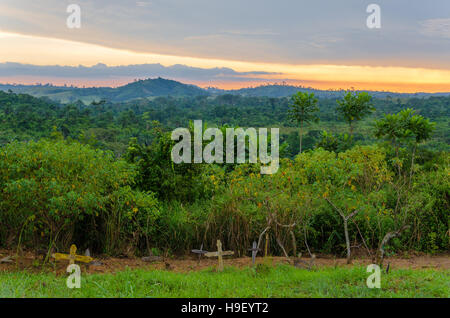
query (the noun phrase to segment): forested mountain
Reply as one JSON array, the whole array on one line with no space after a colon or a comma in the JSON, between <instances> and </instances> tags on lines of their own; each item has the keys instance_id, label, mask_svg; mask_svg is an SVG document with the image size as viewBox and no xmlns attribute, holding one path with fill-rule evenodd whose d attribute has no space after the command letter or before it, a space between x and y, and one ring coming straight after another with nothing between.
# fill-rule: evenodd
<instances>
[{"instance_id":1,"label":"forested mountain","mask_svg":"<svg viewBox=\"0 0 450 318\"><path fill-rule=\"evenodd\" d=\"M85 88L61 86L43 85L0 85L0 90L28 94L37 97L47 97L53 100L63 103L70 103L79 100L87 104L95 100L105 99L114 102L121 102L141 98L149 98L161 96L172 96L176 97L185 96L200 96L209 94L205 90L193 85L184 84L179 82L160 78L153 79L139 80L117 88L105 87L93 87Z\"/></svg>"},{"instance_id":2,"label":"forested mountain","mask_svg":"<svg viewBox=\"0 0 450 318\"><path fill-rule=\"evenodd\" d=\"M54 86L49 84L25 85L0 84L0 91L12 91L16 93L23 93L38 97L47 97L53 100L63 103L71 103L80 100L86 104L103 99L112 102L124 102L142 98L147 99L170 96L175 97L213 96L224 95L236 95L248 97L269 97L274 98L289 97L299 91L313 93L319 98L328 99L332 99L341 98L345 92L344 90L320 90L312 88L282 84L267 85L231 90L226 90L215 88L210 88L204 89L194 85L185 84L177 81L160 78L153 79L139 80L117 88L105 87L92 87L84 88L68 86ZM379 91L367 91L370 95L376 98L401 98L450 96L450 92L438 93L398 93Z\"/></svg>"}]
</instances>

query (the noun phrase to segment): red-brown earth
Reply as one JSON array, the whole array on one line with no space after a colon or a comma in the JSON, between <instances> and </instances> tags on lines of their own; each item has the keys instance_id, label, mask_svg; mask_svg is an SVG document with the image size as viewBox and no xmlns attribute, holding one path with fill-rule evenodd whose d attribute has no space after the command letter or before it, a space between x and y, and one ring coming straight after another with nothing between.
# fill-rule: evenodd
<instances>
[{"instance_id":1,"label":"red-brown earth","mask_svg":"<svg viewBox=\"0 0 450 318\"><path fill-rule=\"evenodd\" d=\"M217 259L211 259L203 258L199 261L196 257L168 258L153 263L145 262L139 258L94 257L94 259L102 264L101 265L89 266L81 264L83 272L92 273L112 273L128 269L168 270L176 272L183 272L196 271L217 266ZM11 256L12 262L4 263L0 263L0 271L15 271L26 270L31 272L50 271L59 274L65 274L68 262L66 261L59 261L55 263L53 260L43 268L42 265L42 257L37 257L31 252L23 252L20 257L15 257L15 251L0 250L0 260L5 257ZM427 269L450 270L450 253L445 254L433 255L415 254L391 257L385 259L385 264L390 263L390 269L402 268L407 269ZM335 258L329 255L318 255L315 261L315 267L353 266L346 264L345 258ZM225 266L232 266L240 268L251 266L251 257L246 257L236 258L224 257L224 262ZM285 257L257 257L257 263L263 263L274 265L281 263L290 263ZM370 258L364 257L358 257L353 260L353 265L366 265L372 263ZM310 259L306 257L302 260L308 261Z\"/></svg>"}]
</instances>

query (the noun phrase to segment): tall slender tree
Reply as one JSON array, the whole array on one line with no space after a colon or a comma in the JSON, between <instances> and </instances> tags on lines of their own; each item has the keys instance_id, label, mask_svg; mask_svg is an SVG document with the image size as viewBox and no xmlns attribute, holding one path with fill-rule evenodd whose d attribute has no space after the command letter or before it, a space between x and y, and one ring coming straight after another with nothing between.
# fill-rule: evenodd
<instances>
[{"instance_id":1,"label":"tall slender tree","mask_svg":"<svg viewBox=\"0 0 450 318\"><path fill-rule=\"evenodd\" d=\"M384 138L389 140L395 151L396 158L399 176L401 175L401 167L399 155L400 146L409 144L411 148L411 163L409 175L411 180L414 170L414 163L416 151L419 144L431 138L436 125L428 119L420 115L415 115L415 110L409 108L403 110L396 114L387 114L375 123L375 136L378 138Z\"/></svg>"},{"instance_id":2,"label":"tall slender tree","mask_svg":"<svg viewBox=\"0 0 450 318\"><path fill-rule=\"evenodd\" d=\"M372 104L372 97L368 93L364 92L359 93L351 91L347 91L343 98L337 101L338 105L337 107L337 111L344 119L348 123L349 127L350 136L352 136L354 128L354 123L361 120L366 116L371 113L375 110Z\"/></svg>"},{"instance_id":3,"label":"tall slender tree","mask_svg":"<svg viewBox=\"0 0 450 318\"><path fill-rule=\"evenodd\" d=\"M296 121L299 125L300 141L300 145L299 152L302 153L302 145L303 133L304 125L313 122L318 122L319 120L318 116L315 113L319 111L317 104L318 103L318 99L314 97L314 93L298 92L292 96L292 103L289 110L289 116L292 121Z\"/></svg>"}]
</instances>

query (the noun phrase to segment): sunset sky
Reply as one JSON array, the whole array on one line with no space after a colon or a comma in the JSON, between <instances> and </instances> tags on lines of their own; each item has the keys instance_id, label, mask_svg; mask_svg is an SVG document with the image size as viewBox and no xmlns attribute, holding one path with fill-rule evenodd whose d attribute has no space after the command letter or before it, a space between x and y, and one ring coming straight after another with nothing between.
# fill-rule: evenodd
<instances>
[{"instance_id":1,"label":"sunset sky","mask_svg":"<svg viewBox=\"0 0 450 318\"><path fill-rule=\"evenodd\" d=\"M450 0L425 1L421 0L348 0L344 1L326 0L305 1L301 0L166 0L130 1L108 0L85 1L77 0L43 0L39 1L1 0L0 5L0 83L37 83L72 84L80 86L118 86L139 78L160 76L198 85L231 88L254 86L264 83L284 82L324 89L350 88L407 92L450 92ZM365 10L371 2L381 6L381 29L369 29L365 23L369 13ZM69 4L78 4L81 9L81 29L71 29L66 26L67 14L66 9Z\"/></svg>"}]
</instances>

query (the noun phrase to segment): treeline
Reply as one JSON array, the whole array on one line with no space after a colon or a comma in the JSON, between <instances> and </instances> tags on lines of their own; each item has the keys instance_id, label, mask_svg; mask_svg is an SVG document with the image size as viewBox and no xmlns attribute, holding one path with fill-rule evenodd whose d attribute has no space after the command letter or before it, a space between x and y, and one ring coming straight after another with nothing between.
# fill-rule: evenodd
<instances>
[{"instance_id":1,"label":"treeline","mask_svg":"<svg viewBox=\"0 0 450 318\"><path fill-rule=\"evenodd\" d=\"M282 141L289 144L288 154L292 159L298 152L298 133L291 130L298 125L289 120L288 114L290 98L243 97L236 95L224 95L213 98L204 96L185 98L159 97L152 100L137 100L132 102L115 104L104 101L86 105L81 102L65 105L61 105L44 98L34 98L28 95L0 92L0 143L4 144L13 140L27 140L50 136L56 130L66 136L103 149L111 150L120 155L124 153L130 138L135 137L142 143L151 143L149 129L156 120L168 130L187 126L190 120L201 119L210 126L269 127L281 127ZM425 99L414 98L405 100L395 99L372 99L376 111L360 124L364 130L356 130L354 138L366 144L376 141L370 131L374 120L380 118L386 113L395 113L407 107L414 108L417 113L433 120L437 125L433 138L427 144L428 148L447 150L450 143L448 119L450 115L450 97L432 97ZM319 99L318 105L319 110L317 114L320 120L320 125L310 127L305 133L305 149L312 149L320 141L324 129L336 133L341 132L344 125L336 109L336 99Z\"/></svg>"}]
</instances>

